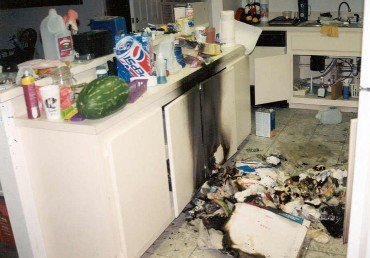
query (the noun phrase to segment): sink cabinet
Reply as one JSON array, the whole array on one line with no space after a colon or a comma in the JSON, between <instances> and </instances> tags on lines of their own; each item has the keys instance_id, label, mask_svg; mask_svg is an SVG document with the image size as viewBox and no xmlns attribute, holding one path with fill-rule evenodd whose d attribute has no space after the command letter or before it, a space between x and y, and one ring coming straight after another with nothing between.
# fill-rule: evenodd
<instances>
[{"instance_id":1,"label":"sink cabinet","mask_svg":"<svg viewBox=\"0 0 370 258\"><path fill-rule=\"evenodd\" d=\"M358 99L342 100L333 100L309 96L293 96L293 83L295 79L299 78L299 58L303 55L316 55L332 57L361 57L361 52L362 32L358 30L352 30L339 31L339 37L335 38L321 35L319 29L316 31L287 31L287 54L258 58L255 59L255 104L263 104L278 101L287 100L290 107L297 108L319 109L329 106L338 106L344 111L356 111L358 106Z\"/></svg>"}]
</instances>

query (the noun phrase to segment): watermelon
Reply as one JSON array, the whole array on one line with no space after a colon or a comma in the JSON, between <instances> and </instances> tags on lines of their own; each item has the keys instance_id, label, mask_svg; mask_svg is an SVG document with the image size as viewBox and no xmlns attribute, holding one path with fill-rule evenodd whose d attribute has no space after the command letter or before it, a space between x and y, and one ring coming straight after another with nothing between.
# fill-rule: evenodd
<instances>
[{"instance_id":1,"label":"watermelon","mask_svg":"<svg viewBox=\"0 0 370 258\"><path fill-rule=\"evenodd\" d=\"M109 115L113 113L128 103L129 95L129 89L128 85L125 81L120 78L116 76L109 76L107 77L102 77L94 80L85 86L78 96L76 104L79 113L89 119L97 119L102 118Z\"/></svg>"}]
</instances>

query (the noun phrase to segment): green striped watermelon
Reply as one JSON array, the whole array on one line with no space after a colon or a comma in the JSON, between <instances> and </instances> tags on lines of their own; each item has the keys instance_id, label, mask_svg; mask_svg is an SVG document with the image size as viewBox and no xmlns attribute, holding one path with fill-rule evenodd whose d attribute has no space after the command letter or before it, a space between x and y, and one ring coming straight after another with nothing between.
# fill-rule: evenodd
<instances>
[{"instance_id":1,"label":"green striped watermelon","mask_svg":"<svg viewBox=\"0 0 370 258\"><path fill-rule=\"evenodd\" d=\"M102 118L109 115L113 113L128 103L129 95L129 89L128 84L117 76L108 76L99 78L91 82L85 86L78 96L76 104L78 109L79 113L89 119L97 119Z\"/></svg>"}]
</instances>

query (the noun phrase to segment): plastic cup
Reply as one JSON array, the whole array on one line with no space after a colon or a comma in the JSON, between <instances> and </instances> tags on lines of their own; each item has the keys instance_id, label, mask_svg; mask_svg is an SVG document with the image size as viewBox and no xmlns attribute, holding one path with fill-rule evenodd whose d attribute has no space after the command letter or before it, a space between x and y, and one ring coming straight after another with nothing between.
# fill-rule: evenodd
<instances>
[{"instance_id":1,"label":"plastic cup","mask_svg":"<svg viewBox=\"0 0 370 258\"><path fill-rule=\"evenodd\" d=\"M49 85L40 88L40 92L42 99L43 105L46 115L47 119L50 121L58 121L62 120L61 114L60 99L60 89L58 85Z\"/></svg>"}]
</instances>

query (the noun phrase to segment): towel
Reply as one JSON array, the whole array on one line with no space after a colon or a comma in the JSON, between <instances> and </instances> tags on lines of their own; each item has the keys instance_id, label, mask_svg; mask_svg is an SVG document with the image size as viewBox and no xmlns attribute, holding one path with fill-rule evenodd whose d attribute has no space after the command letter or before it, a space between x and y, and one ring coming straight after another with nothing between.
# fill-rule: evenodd
<instances>
[{"instance_id":1,"label":"towel","mask_svg":"<svg viewBox=\"0 0 370 258\"><path fill-rule=\"evenodd\" d=\"M330 37L339 37L339 35L338 26L335 24L330 25L326 25L324 24L321 28L321 34L326 35Z\"/></svg>"}]
</instances>

